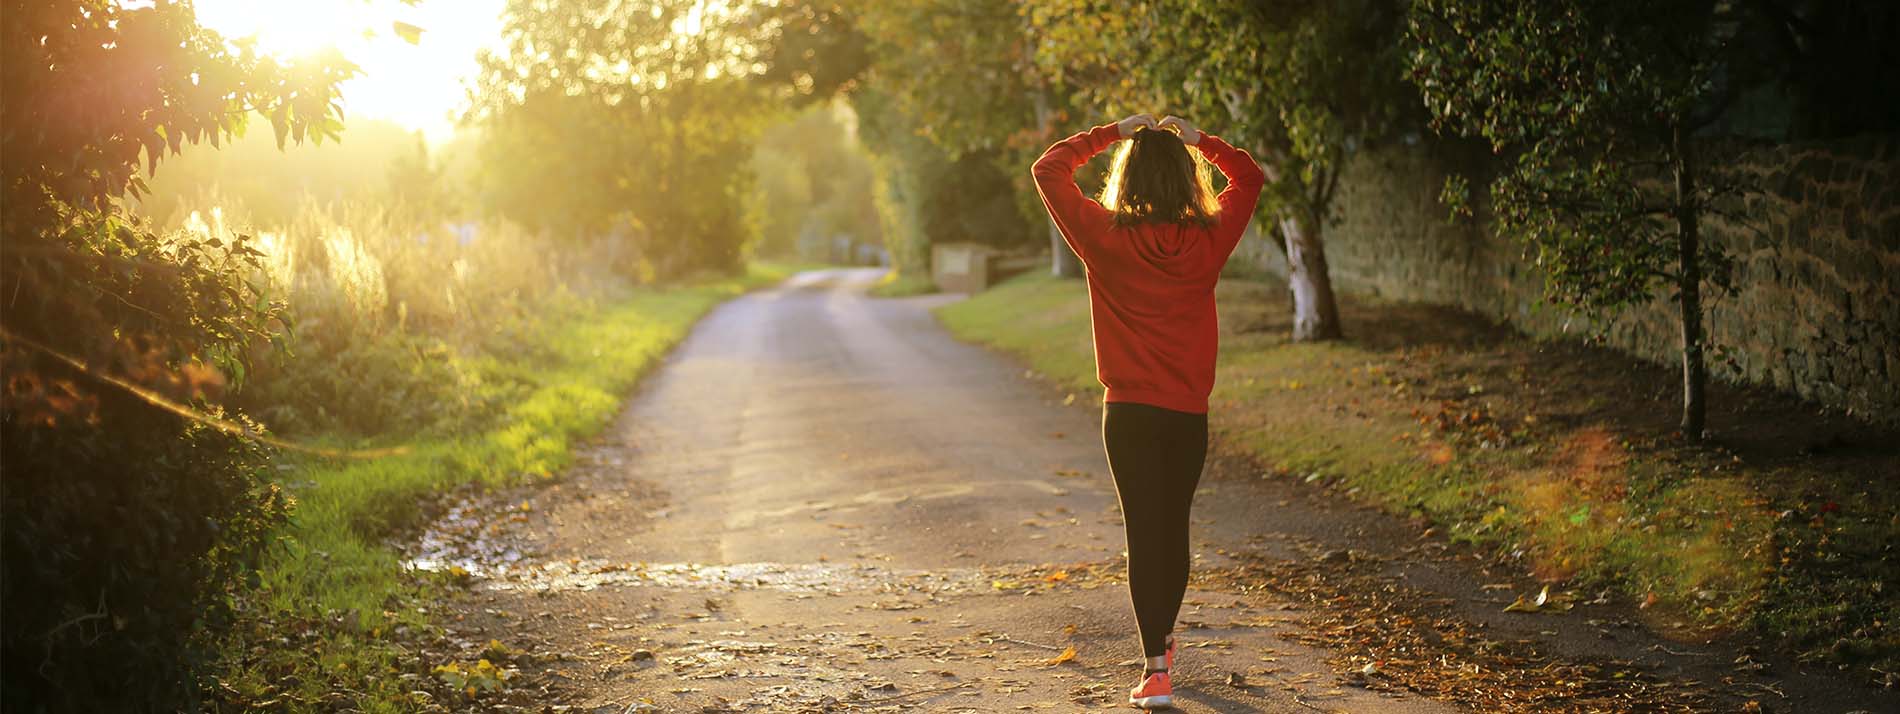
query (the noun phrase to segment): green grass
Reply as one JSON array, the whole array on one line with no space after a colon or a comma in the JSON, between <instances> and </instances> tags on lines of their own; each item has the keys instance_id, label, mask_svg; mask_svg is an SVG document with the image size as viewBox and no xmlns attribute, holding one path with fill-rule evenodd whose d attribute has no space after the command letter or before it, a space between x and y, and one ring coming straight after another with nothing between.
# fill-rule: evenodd
<instances>
[{"instance_id":1,"label":"green grass","mask_svg":"<svg viewBox=\"0 0 1900 714\"><path fill-rule=\"evenodd\" d=\"M1864 479L1871 458L1747 457L1718 448L1684 448L1650 417L1670 415L1666 394L1653 405L1605 395L1658 392L1632 375L1642 371L1613 355L1508 335L1431 307L1342 298L1349 336L1364 330L1364 337L1315 345L1287 341L1280 286L1229 279L1218 292L1224 334L1211 422L1222 443L1246 452L1279 476L1314 482L1398 513L1426 516L1454 539L1515 556L1558 591L1590 592L1607 587L1644 607L1656 627L1708 632L1751 626L1810 658L1844 667L1868 664L1890 672L1900 659L1900 606L1882 593L1897 573L1882 550L1900 531L1890 512L1896 498L1894 484ZM1097 397L1085 285L1080 281L1028 276L937 310L940 321L958 337L1009 352L1061 387Z\"/></svg>"},{"instance_id":2,"label":"green grass","mask_svg":"<svg viewBox=\"0 0 1900 714\"><path fill-rule=\"evenodd\" d=\"M741 277L698 281L690 285L644 290L597 311L571 314L538 327L537 345L487 367L522 377L532 385L496 424L482 431L402 445L404 453L366 460L309 464L286 474L284 480L298 498L294 519L259 576L257 587L243 597L249 612L226 647L232 668L219 676L226 700L247 705L273 700L292 710L314 708L334 692L349 691L353 706L365 712L414 711L426 702L416 686L399 678L404 673L427 675L435 663L417 661L407 641L431 626L430 604L444 584L406 572L387 538L416 523L433 498L467 485L499 487L552 478L569 464L576 441L598 431L616 414L627 392L711 307L750 288L777 282L796 268L757 265ZM287 630L293 646L282 646Z\"/></svg>"},{"instance_id":3,"label":"green grass","mask_svg":"<svg viewBox=\"0 0 1900 714\"><path fill-rule=\"evenodd\" d=\"M938 287L928 275L904 274L894 269L887 272L868 292L875 297L904 297L938 292Z\"/></svg>"}]
</instances>

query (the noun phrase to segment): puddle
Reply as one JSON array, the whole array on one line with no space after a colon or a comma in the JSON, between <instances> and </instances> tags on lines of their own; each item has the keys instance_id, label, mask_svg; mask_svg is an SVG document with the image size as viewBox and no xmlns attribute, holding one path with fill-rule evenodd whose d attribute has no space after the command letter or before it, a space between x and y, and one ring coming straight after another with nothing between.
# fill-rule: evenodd
<instances>
[{"instance_id":1,"label":"puddle","mask_svg":"<svg viewBox=\"0 0 1900 714\"><path fill-rule=\"evenodd\" d=\"M507 591L584 591L614 585L716 590L771 590L813 593L851 591L903 594L931 594L988 585L989 577L976 569L902 570L866 564L760 562L732 564L617 562L598 559L545 560L520 549L510 531L514 519L494 517L507 509L492 499L476 499L459 503L429 527L408 550L407 566L421 571L463 573L479 582L479 587Z\"/></svg>"},{"instance_id":2,"label":"puddle","mask_svg":"<svg viewBox=\"0 0 1900 714\"><path fill-rule=\"evenodd\" d=\"M453 506L440 518L431 524L406 550L409 556L406 565L416 569L437 572L447 571L458 567L472 574L501 570L527 560L527 555L518 549L508 527L511 522L507 517L497 518L495 514L502 507L493 499L467 499Z\"/></svg>"},{"instance_id":3,"label":"puddle","mask_svg":"<svg viewBox=\"0 0 1900 714\"><path fill-rule=\"evenodd\" d=\"M877 566L822 563L751 563L729 564L676 563L619 563L590 559L547 562L516 562L503 564L457 563L489 589L505 591L584 591L606 586L636 586L730 591L743 590L768 590L817 593L851 591L903 594L932 594L968 590L989 584L988 577L975 569L927 570L892 569ZM440 561L411 560L418 569L437 570L445 567Z\"/></svg>"},{"instance_id":4,"label":"puddle","mask_svg":"<svg viewBox=\"0 0 1900 714\"><path fill-rule=\"evenodd\" d=\"M501 591L549 592L594 590L609 585L721 591L762 590L816 594L848 592L923 596L1024 589L1021 578L1038 585L1045 573L1027 574L1015 572L1026 567L905 569L866 563L795 563L761 562L726 564L679 562L629 562L592 558L551 559L524 546L517 527L527 519L528 502L516 503L502 493L464 499L450 508L406 548L406 567L429 572L450 572L470 578L478 588ZM853 505L899 503L909 500L952 497L973 488L967 484L938 489L870 492L845 502ZM1029 488L1054 490L1055 485L1031 481ZM838 504L819 503L801 508L838 508ZM883 609L901 609L901 605L879 605Z\"/></svg>"}]
</instances>

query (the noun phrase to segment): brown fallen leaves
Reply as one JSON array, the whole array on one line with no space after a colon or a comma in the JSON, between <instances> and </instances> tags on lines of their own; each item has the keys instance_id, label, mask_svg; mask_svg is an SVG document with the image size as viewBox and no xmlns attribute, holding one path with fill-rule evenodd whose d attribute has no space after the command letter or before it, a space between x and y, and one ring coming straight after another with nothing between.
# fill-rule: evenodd
<instances>
[{"instance_id":1,"label":"brown fallen leaves","mask_svg":"<svg viewBox=\"0 0 1900 714\"><path fill-rule=\"evenodd\" d=\"M1717 711L1714 701L1693 683L1665 680L1630 662L1573 660L1552 655L1525 641L1501 641L1488 636L1479 626L1450 615L1448 603L1408 588L1383 573L1377 558L1329 558L1314 548L1305 557L1289 561L1237 553L1238 566L1200 571L1197 586L1241 592L1263 592L1311 606L1312 617L1285 638L1334 652L1328 663L1350 684L1377 691L1407 691L1489 712L1504 714L1609 714L1635 711L1665 713ZM1546 592L1523 601L1532 612L1568 606L1568 600Z\"/></svg>"}]
</instances>

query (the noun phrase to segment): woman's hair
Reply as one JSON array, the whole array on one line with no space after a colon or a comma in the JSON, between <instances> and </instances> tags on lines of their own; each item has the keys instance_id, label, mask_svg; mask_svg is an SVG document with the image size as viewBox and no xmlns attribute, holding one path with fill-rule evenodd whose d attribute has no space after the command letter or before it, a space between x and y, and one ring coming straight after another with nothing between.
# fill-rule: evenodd
<instances>
[{"instance_id":1,"label":"woman's hair","mask_svg":"<svg viewBox=\"0 0 1900 714\"><path fill-rule=\"evenodd\" d=\"M1207 162L1191 154L1177 134L1163 129L1141 128L1117 152L1100 201L1113 213L1116 226L1127 226L1145 223L1164 223L1210 225L1215 222L1218 213Z\"/></svg>"}]
</instances>

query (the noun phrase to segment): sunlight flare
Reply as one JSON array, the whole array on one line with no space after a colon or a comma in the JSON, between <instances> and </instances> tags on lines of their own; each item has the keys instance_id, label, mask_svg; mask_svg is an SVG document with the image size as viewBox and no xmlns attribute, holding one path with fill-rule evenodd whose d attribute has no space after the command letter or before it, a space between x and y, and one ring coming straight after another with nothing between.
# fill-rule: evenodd
<instances>
[{"instance_id":1,"label":"sunlight flare","mask_svg":"<svg viewBox=\"0 0 1900 714\"><path fill-rule=\"evenodd\" d=\"M454 130L454 118L466 105L466 81L476 75L478 51L501 45L501 13L506 0L421 0L412 5L398 0L200 0L194 4L201 23L233 40L248 38L263 52L288 60L334 49L359 67L360 75L341 85L345 110L353 118L385 119L422 132L433 142L444 141Z\"/></svg>"}]
</instances>

